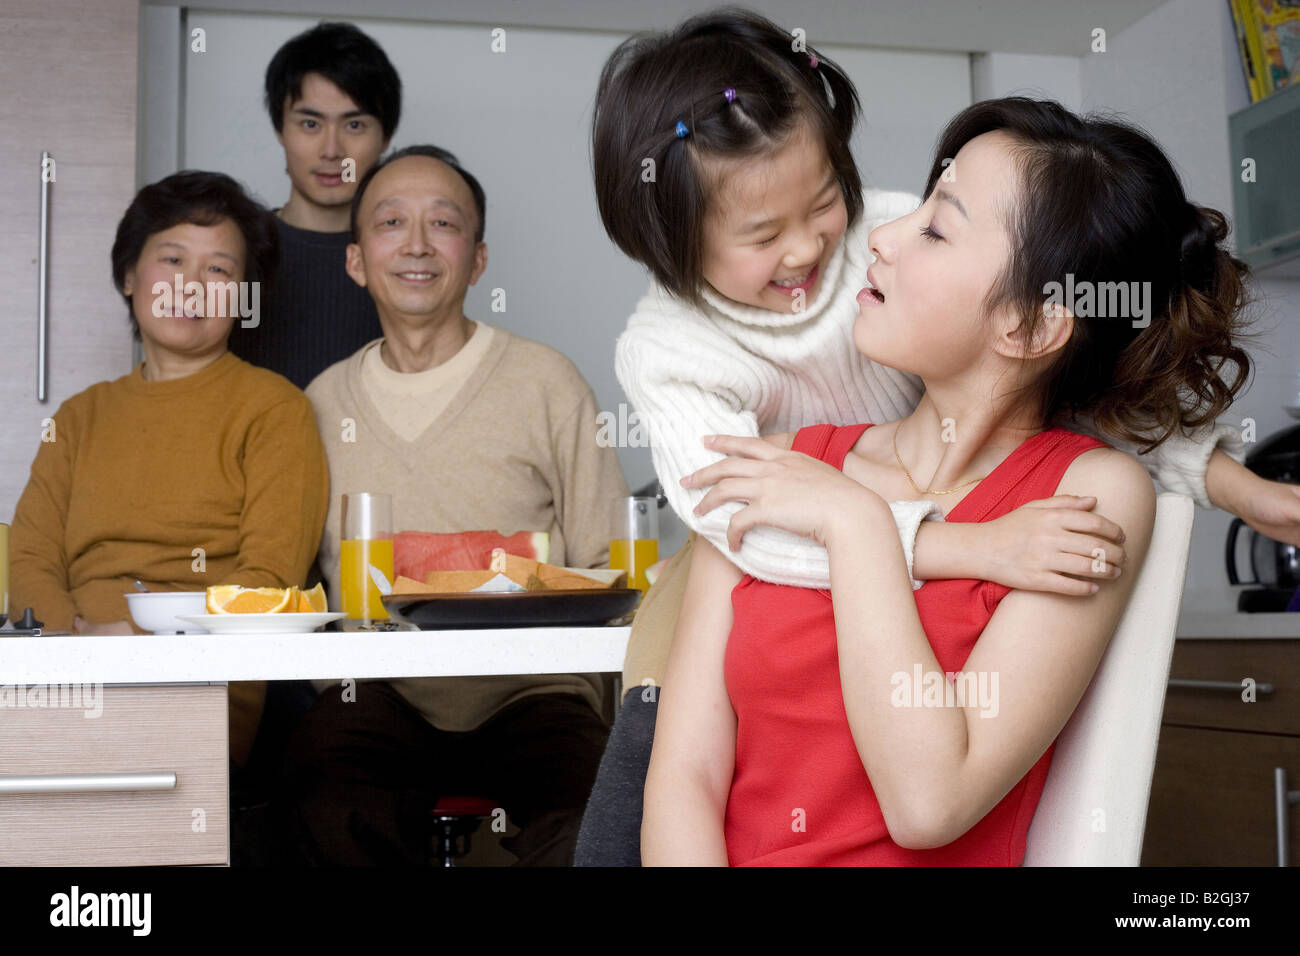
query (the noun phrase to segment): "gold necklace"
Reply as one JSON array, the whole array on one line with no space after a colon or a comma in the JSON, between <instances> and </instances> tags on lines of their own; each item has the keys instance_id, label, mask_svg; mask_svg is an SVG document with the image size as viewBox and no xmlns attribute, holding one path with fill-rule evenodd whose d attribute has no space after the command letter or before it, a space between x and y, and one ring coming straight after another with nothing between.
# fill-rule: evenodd
<instances>
[{"instance_id":1,"label":"gold necklace","mask_svg":"<svg viewBox=\"0 0 1300 956\"><path fill-rule=\"evenodd\" d=\"M897 460L912 486L918 494L949 494L966 486L982 480L984 478L974 479L950 489L942 491L932 490L928 490L922 491L912 477L902 460L897 448L897 433L900 426L896 426L893 436L893 448Z\"/></svg>"}]
</instances>

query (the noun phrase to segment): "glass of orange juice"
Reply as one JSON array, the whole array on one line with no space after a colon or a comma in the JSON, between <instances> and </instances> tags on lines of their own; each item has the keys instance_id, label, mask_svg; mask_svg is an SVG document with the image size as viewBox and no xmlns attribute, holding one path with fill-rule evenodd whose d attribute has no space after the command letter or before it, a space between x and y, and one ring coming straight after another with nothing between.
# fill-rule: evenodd
<instances>
[{"instance_id":1,"label":"glass of orange juice","mask_svg":"<svg viewBox=\"0 0 1300 956\"><path fill-rule=\"evenodd\" d=\"M381 591L375 579L379 576L390 585L394 579L394 563L391 496L386 494L352 493L342 495L340 567L341 610L346 613L348 621L368 624L375 620L386 620L389 615L381 600Z\"/></svg>"},{"instance_id":2,"label":"glass of orange juice","mask_svg":"<svg viewBox=\"0 0 1300 956\"><path fill-rule=\"evenodd\" d=\"M656 498L627 496L614 499L612 511L612 526L609 552L610 567L627 571L629 586L645 591L650 587L644 573L647 568L658 561L658 506Z\"/></svg>"}]
</instances>

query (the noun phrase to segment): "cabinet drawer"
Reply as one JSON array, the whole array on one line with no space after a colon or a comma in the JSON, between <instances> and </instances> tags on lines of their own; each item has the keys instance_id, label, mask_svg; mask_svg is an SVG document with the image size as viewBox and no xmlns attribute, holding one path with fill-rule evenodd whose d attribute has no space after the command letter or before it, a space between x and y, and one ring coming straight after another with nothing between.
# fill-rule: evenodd
<instances>
[{"instance_id":1,"label":"cabinet drawer","mask_svg":"<svg viewBox=\"0 0 1300 956\"><path fill-rule=\"evenodd\" d=\"M228 731L227 688L223 685L109 686L100 688L102 713L96 705L46 706L0 707L0 782L14 777L95 774L175 773L174 789L17 793L0 792L0 865L124 865L225 864L228 860Z\"/></svg>"},{"instance_id":2,"label":"cabinet drawer","mask_svg":"<svg viewBox=\"0 0 1300 956\"><path fill-rule=\"evenodd\" d=\"M1170 679L1232 682L1234 689L1168 688L1163 718L1165 724L1300 735L1300 640L1177 640L1171 666ZM1256 692L1256 702L1243 703L1240 682L1246 677L1274 685L1271 693Z\"/></svg>"},{"instance_id":3,"label":"cabinet drawer","mask_svg":"<svg viewBox=\"0 0 1300 956\"><path fill-rule=\"evenodd\" d=\"M1141 860L1141 866L1277 866L1277 851L1274 767L1286 769L1288 789L1300 787L1300 737L1234 732L1165 725L1161 730ZM1300 807L1288 807L1290 864L1300 864Z\"/></svg>"}]
</instances>

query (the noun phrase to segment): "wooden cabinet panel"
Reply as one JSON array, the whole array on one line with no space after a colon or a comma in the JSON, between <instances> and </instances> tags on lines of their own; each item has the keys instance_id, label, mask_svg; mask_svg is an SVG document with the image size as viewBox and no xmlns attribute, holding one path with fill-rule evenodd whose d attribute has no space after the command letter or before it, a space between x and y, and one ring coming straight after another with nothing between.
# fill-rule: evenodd
<instances>
[{"instance_id":1,"label":"wooden cabinet panel","mask_svg":"<svg viewBox=\"0 0 1300 956\"><path fill-rule=\"evenodd\" d=\"M1274 808L1274 767L1285 767L1290 789L1300 787L1300 737L1165 726L1161 733L1141 861L1141 866L1275 866L1277 862L1276 819ZM1300 807L1289 807L1289 853L1292 864L1300 863Z\"/></svg>"},{"instance_id":2,"label":"wooden cabinet panel","mask_svg":"<svg viewBox=\"0 0 1300 956\"><path fill-rule=\"evenodd\" d=\"M107 773L176 772L177 786L170 790L72 793L0 793L0 865L115 865L225 864L229 855L229 813L227 688L223 685L102 687L102 713L92 717L93 707L0 707L0 752L3 756L3 776Z\"/></svg>"},{"instance_id":3,"label":"wooden cabinet panel","mask_svg":"<svg viewBox=\"0 0 1300 956\"><path fill-rule=\"evenodd\" d=\"M1167 693L1163 720L1165 724L1300 735L1300 640L1177 640L1169 679L1227 681L1239 686L1243 678L1252 678L1258 683L1271 683L1273 693L1257 693L1255 703L1242 701L1240 686L1232 690L1170 687Z\"/></svg>"},{"instance_id":4,"label":"wooden cabinet panel","mask_svg":"<svg viewBox=\"0 0 1300 956\"><path fill-rule=\"evenodd\" d=\"M0 521L9 522L40 441L42 419L52 415L62 401L95 382L118 377L131 369L132 346L125 305L112 285L110 254L117 223L135 192L136 80L138 53L138 0L7 0L0 9L0 115L0 168L5 169L5 187L0 192L0 290L6 308L0 311L0 351L6 368L0 382L5 427L0 430ZM49 234L49 395L45 404L36 400L40 166L42 150L52 153L57 177L51 187Z\"/></svg>"}]
</instances>

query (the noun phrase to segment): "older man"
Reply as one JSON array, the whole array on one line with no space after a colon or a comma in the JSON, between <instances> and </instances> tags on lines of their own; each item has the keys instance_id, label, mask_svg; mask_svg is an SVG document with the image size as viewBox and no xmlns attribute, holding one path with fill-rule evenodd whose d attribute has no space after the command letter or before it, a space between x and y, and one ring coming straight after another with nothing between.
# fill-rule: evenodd
<instances>
[{"instance_id":1,"label":"older man","mask_svg":"<svg viewBox=\"0 0 1300 956\"><path fill-rule=\"evenodd\" d=\"M607 564L609 500L629 492L613 449L597 444L597 409L591 389L568 359L549 347L464 316L464 298L486 268L483 190L449 152L421 145L401 150L376 166L359 184L352 208L353 244L348 247L347 272L374 297L384 335L319 375L307 388L327 452L333 489L391 494L395 528L445 532L482 529L549 531L552 563L593 568ZM607 733L598 674L408 679L362 683L349 703L336 682L318 682L322 693L292 739L285 770L291 798L290 838L306 861L325 864L418 863L431 853L430 808L437 796L468 793L496 800L522 832L504 843L525 864L568 864ZM319 558L333 595L339 595L339 498L332 498Z\"/></svg>"}]
</instances>

